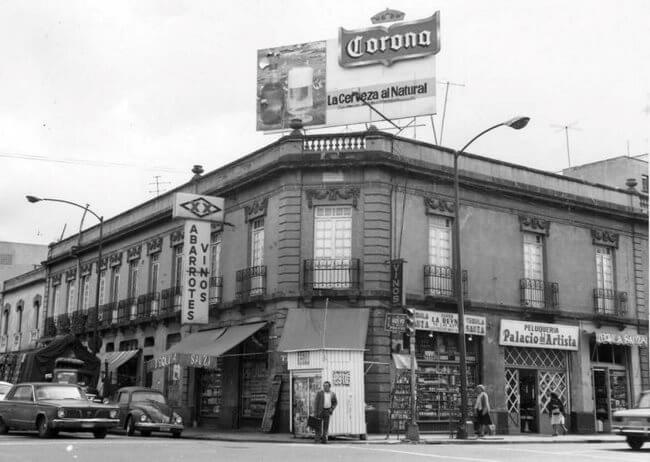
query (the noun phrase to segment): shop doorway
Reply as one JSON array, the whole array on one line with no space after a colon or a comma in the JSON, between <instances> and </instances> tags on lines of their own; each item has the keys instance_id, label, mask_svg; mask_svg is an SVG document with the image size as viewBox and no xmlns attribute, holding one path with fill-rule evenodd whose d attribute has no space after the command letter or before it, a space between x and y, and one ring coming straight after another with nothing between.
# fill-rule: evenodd
<instances>
[{"instance_id":1,"label":"shop doorway","mask_svg":"<svg viewBox=\"0 0 650 462\"><path fill-rule=\"evenodd\" d=\"M595 427L597 432L609 432L610 428L610 421L609 394L607 380L607 369L602 369L594 368L593 371L594 408L595 420Z\"/></svg>"},{"instance_id":2,"label":"shop doorway","mask_svg":"<svg viewBox=\"0 0 650 462\"><path fill-rule=\"evenodd\" d=\"M313 414L313 406L315 399L316 393L320 390L322 378L321 374L316 372L294 372L292 378L292 399L293 403L292 416L292 430L295 436L313 436L313 432L307 425L308 416Z\"/></svg>"},{"instance_id":3,"label":"shop doorway","mask_svg":"<svg viewBox=\"0 0 650 462\"><path fill-rule=\"evenodd\" d=\"M520 423L522 433L539 433L538 416L537 395L538 391L537 389L538 377L537 370L529 369L519 369L519 385L520 407L521 412Z\"/></svg>"}]
</instances>

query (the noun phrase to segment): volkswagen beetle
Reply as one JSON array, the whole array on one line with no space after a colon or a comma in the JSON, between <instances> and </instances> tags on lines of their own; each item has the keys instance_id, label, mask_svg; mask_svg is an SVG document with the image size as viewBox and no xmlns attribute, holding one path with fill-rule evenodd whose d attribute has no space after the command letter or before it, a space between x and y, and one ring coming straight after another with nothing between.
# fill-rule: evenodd
<instances>
[{"instance_id":1,"label":"volkswagen beetle","mask_svg":"<svg viewBox=\"0 0 650 462\"><path fill-rule=\"evenodd\" d=\"M113 395L115 403L120 409L120 426L125 429L128 436L133 436L137 430L143 436L150 436L152 432L159 432L168 433L175 437L180 437L184 428L182 417L171 408L166 402L164 395L158 391L150 388L140 387L125 387L120 389Z\"/></svg>"}]
</instances>

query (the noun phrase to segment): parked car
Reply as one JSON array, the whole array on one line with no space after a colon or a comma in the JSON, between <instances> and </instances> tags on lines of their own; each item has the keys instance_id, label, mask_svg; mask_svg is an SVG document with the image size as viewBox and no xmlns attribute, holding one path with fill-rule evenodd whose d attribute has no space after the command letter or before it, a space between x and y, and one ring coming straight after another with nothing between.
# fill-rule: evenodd
<instances>
[{"instance_id":1,"label":"parked car","mask_svg":"<svg viewBox=\"0 0 650 462\"><path fill-rule=\"evenodd\" d=\"M5 434L10 430L37 430L39 437L45 438L56 435L59 431L72 432L92 432L95 438L104 438L108 430L118 425L119 421L119 411L117 406L93 403L87 399L82 388L75 384L45 383L21 383L12 386L4 400L0 401L0 434Z\"/></svg>"},{"instance_id":2,"label":"parked car","mask_svg":"<svg viewBox=\"0 0 650 462\"><path fill-rule=\"evenodd\" d=\"M12 386L12 384L8 382L0 381L0 400L4 399L4 398L6 394Z\"/></svg>"},{"instance_id":3,"label":"parked car","mask_svg":"<svg viewBox=\"0 0 650 462\"><path fill-rule=\"evenodd\" d=\"M620 435L626 436L628 445L634 450L639 450L643 446L644 442L650 441L650 390L642 392L638 405L633 409L617 411L613 414L613 423L612 428L614 432Z\"/></svg>"},{"instance_id":4,"label":"parked car","mask_svg":"<svg viewBox=\"0 0 650 462\"><path fill-rule=\"evenodd\" d=\"M174 437L180 437L184 428L182 417L174 411L167 403L163 394L150 388L140 387L124 387L117 390L113 396L113 401L120 409L120 427L125 429L128 436L133 436L136 430L143 436L150 436L152 432L162 432L169 433Z\"/></svg>"}]
</instances>

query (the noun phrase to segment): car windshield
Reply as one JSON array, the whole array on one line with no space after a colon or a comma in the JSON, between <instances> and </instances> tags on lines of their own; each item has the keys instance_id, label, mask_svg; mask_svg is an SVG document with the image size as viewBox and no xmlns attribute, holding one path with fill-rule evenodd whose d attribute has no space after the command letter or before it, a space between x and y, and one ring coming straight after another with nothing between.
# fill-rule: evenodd
<instances>
[{"instance_id":1,"label":"car windshield","mask_svg":"<svg viewBox=\"0 0 650 462\"><path fill-rule=\"evenodd\" d=\"M51 386L41 386L36 389L36 397L38 400L49 399L59 400L72 399L77 400L86 398L81 389L73 386L59 386L53 385Z\"/></svg>"},{"instance_id":2,"label":"car windshield","mask_svg":"<svg viewBox=\"0 0 650 462\"><path fill-rule=\"evenodd\" d=\"M147 391L141 391L132 393L132 402L141 402L152 401L160 403L165 404L165 399L163 395L159 392Z\"/></svg>"},{"instance_id":3,"label":"car windshield","mask_svg":"<svg viewBox=\"0 0 650 462\"><path fill-rule=\"evenodd\" d=\"M640 398L638 406L640 408L650 408L650 393L646 393Z\"/></svg>"}]
</instances>

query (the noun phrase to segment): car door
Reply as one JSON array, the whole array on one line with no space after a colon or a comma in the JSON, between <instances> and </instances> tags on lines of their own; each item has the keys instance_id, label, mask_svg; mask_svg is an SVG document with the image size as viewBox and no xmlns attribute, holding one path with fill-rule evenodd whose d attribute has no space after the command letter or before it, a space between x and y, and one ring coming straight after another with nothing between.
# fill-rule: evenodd
<instances>
[{"instance_id":1,"label":"car door","mask_svg":"<svg viewBox=\"0 0 650 462\"><path fill-rule=\"evenodd\" d=\"M13 428L26 429L33 429L35 426L36 408L36 404L34 400L33 387L30 385L18 385L11 398L12 407L11 416L8 425Z\"/></svg>"},{"instance_id":2,"label":"car door","mask_svg":"<svg viewBox=\"0 0 650 462\"><path fill-rule=\"evenodd\" d=\"M123 391L118 393L117 400L117 404L119 408L120 427L123 428L125 424L126 420L129 413L129 407L130 395L128 391Z\"/></svg>"}]
</instances>

